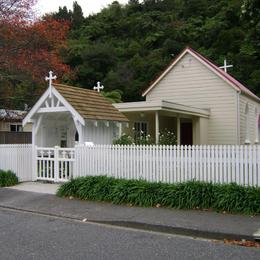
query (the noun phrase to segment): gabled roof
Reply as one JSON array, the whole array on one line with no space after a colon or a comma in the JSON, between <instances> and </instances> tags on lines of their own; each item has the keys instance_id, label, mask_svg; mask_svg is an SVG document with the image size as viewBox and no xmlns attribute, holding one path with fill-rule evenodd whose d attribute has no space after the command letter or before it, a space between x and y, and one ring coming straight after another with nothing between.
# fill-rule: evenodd
<instances>
[{"instance_id":1,"label":"gabled roof","mask_svg":"<svg viewBox=\"0 0 260 260\"><path fill-rule=\"evenodd\" d=\"M167 67L150 85L143 93L143 96L146 96L171 70L181 59L184 55L188 53L190 54L198 60L205 65L220 77L227 82L227 83L238 91L240 91L246 95L260 102L260 98L258 97L253 93L246 87L233 77L217 66L200 54L194 50L189 47L186 47Z\"/></svg>"},{"instance_id":2,"label":"gabled roof","mask_svg":"<svg viewBox=\"0 0 260 260\"><path fill-rule=\"evenodd\" d=\"M96 91L87 89L79 88L61 84L53 84L53 86L66 100L84 119L115 121L126 122L129 120L121 113L102 95Z\"/></svg>"},{"instance_id":3,"label":"gabled roof","mask_svg":"<svg viewBox=\"0 0 260 260\"><path fill-rule=\"evenodd\" d=\"M22 122L23 118L26 116L27 112L27 111L18 110L14 110L0 109L0 121L15 122Z\"/></svg>"}]
</instances>

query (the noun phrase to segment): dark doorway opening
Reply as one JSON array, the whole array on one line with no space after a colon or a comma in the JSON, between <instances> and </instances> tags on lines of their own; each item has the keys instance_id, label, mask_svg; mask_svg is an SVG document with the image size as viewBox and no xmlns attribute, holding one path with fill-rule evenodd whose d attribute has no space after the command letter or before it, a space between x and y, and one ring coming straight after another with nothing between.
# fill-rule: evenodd
<instances>
[{"instance_id":1,"label":"dark doorway opening","mask_svg":"<svg viewBox=\"0 0 260 260\"><path fill-rule=\"evenodd\" d=\"M181 145L192 145L193 143L193 133L192 122L181 122L181 126L180 129L181 127L180 131L181 129L180 137Z\"/></svg>"}]
</instances>

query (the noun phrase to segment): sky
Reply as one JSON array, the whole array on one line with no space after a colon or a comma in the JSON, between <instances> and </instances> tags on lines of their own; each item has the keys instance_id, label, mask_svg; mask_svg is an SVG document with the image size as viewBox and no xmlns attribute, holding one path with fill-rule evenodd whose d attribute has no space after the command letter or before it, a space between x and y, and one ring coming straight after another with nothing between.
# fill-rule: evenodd
<instances>
[{"instance_id":1,"label":"sky","mask_svg":"<svg viewBox=\"0 0 260 260\"><path fill-rule=\"evenodd\" d=\"M39 14L41 15L49 12L53 12L58 11L59 6L63 6L62 7L66 5L68 9L72 9L73 1L76 1L74 0L38 0L38 4L36 5L36 9ZM115 0L77 0L78 4L81 6L85 16L89 15L90 14L99 12L102 8L113 2ZM124 4L128 2L128 0L117 0L119 3Z\"/></svg>"}]
</instances>

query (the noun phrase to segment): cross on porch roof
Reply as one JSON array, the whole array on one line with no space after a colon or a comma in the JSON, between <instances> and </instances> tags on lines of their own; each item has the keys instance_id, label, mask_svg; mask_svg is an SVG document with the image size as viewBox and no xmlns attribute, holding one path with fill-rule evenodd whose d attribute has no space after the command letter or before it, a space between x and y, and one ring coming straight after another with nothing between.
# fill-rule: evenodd
<instances>
[{"instance_id":1,"label":"cross on porch roof","mask_svg":"<svg viewBox=\"0 0 260 260\"><path fill-rule=\"evenodd\" d=\"M97 86L94 86L93 89L96 90L98 91L96 92L101 92L99 91L104 89L104 88L103 84L102 87L100 82L97 82Z\"/></svg>"},{"instance_id":2,"label":"cross on porch roof","mask_svg":"<svg viewBox=\"0 0 260 260\"><path fill-rule=\"evenodd\" d=\"M53 76L53 72L51 71L49 71L49 76L46 76L45 79L47 81L49 81L49 85L50 89L52 85L52 81L57 79L57 78L56 74L55 76Z\"/></svg>"}]
</instances>

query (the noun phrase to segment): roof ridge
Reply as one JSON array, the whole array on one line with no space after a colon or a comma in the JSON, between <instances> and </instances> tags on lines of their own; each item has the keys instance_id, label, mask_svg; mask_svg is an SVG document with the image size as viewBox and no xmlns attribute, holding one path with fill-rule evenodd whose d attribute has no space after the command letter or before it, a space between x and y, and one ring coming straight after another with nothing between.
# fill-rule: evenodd
<instances>
[{"instance_id":1,"label":"roof ridge","mask_svg":"<svg viewBox=\"0 0 260 260\"><path fill-rule=\"evenodd\" d=\"M99 95L101 94L96 91L91 89L90 89L82 87L77 87L65 84L55 83L51 84L55 87L55 86L66 87L76 89L90 92L94 94L94 93L98 95Z\"/></svg>"}]
</instances>

